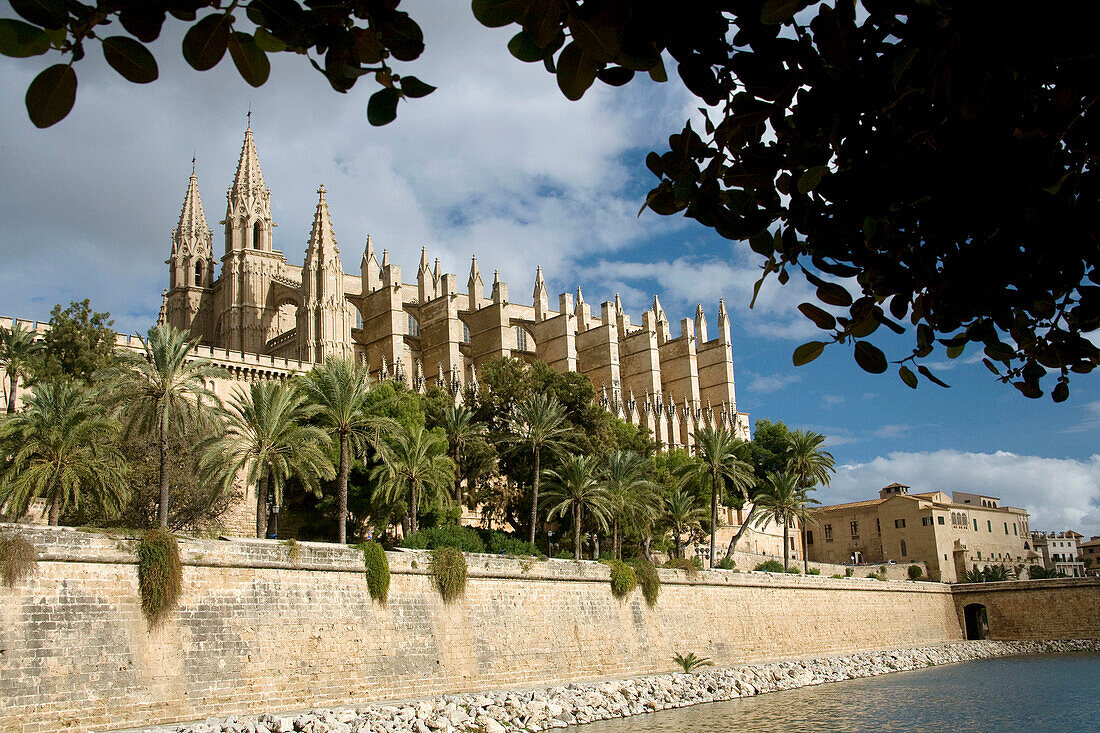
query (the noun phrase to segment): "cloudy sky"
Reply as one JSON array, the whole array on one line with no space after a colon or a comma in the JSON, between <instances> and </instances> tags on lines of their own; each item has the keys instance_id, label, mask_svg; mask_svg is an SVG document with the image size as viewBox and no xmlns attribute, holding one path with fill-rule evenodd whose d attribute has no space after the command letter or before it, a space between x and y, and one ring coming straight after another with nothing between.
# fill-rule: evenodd
<instances>
[{"instance_id":1,"label":"cloudy sky","mask_svg":"<svg viewBox=\"0 0 1100 733\"><path fill-rule=\"evenodd\" d=\"M894 375L865 375L840 348L799 369L791 366L791 351L817 332L795 309L810 294L802 284L766 285L753 311L748 306L759 263L745 245L728 242L687 220L636 213L654 181L643 161L694 113L695 101L677 84L634 83L616 90L598 84L578 103L567 102L540 65L522 65L505 51L510 31L483 29L472 19L466 3L408 3L425 32L427 52L403 69L440 88L427 98L401 105L397 121L382 130L367 125L365 112L370 83L341 96L299 58L275 58L271 82L257 90L241 81L227 56L212 72L194 72L179 58L180 31L169 28L155 46L162 78L149 86L133 86L113 73L93 49L77 66L80 83L75 111L47 131L32 127L22 103L23 92L45 60L0 58L0 194L0 314L46 320L53 304L89 297L97 309L111 312L120 330L143 331L154 321L168 273L165 265L194 155L208 221L217 232L250 108L264 176L273 196L277 246L295 263L303 257L319 183L324 183L346 270L356 272L367 233L408 273L414 273L422 245L464 284L472 255L477 254L486 282L497 268L515 300L529 297L536 265L542 264L552 295L580 287L593 307L619 293L636 323L656 292L674 325L702 303L713 323L719 297L725 298L732 319L739 407L750 415L824 433L841 469L820 498L827 503L873 497L879 487L897 480L920 490L964 490L991 494L1032 511L1032 527L1100 534L1100 388L1096 377L1075 376L1069 402L1032 401L993 381L974 351L953 362L929 364L952 388L907 389ZM897 358L909 343L902 338L882 343Z\"/></svg>"}]
</instances>

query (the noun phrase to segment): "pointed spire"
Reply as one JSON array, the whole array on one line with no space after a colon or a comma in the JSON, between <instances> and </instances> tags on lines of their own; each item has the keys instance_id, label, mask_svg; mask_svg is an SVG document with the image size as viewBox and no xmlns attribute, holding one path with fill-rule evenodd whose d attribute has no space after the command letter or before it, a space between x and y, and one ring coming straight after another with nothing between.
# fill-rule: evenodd
<instances>
[{"instance_id":1,"label":"pointed spire","mask_svg":"<svg viewBox=\"0 0 1100 733\"><path fill-rule=\"evenodd\" d=\"M165 288L162 292L162 300L158 316L157 325L167 325L167 298L168 290Z\"/></svg>"},{"instance_id":2,"label":"pointed spire","mask_svg":"<svg viewBox=\"0 0 1100 733\"><path fill-rule=\"evenodd\" d=\"M730 329L730 321L724 303L724 299L720 299L719 303L718 318L718 328L719 330L718 337L722 344L731 344Z\"/></svg>"},{"instance_id":3,"label":"pointed spire","mask_svg":"<svg viewBox=\"0 0 1100 733\"><path fill-rule=\"evenodd\" d=\"M619 292L616 292L615 297L615 308L617 312L621 314L623 311L623 307Z\"/></svg>"},{"instance_id":4,"label":"pointed spire","mask_svg":"<svg viewBox=\"0 0 1100 733\"><path fill-rule=\"evenodd\" d=\"M533 301L536 322L540 322L546 318L548 309L548 294L545 281L542 273L541 266L537 266L533 294Z\"/></svg>"},{"instance_id":5,"label":"pointed spire","mask_svg":"<svg viewBox=\"0 0 1100 733\"><path fill-rule=\"evenodd\" d=\"M583 294L580 285L577 288L577 296L576 301L577 305L584 304Z\"/></svg>"},{"instance_id":6,"label":"pointed spire","mask_svg":"<svg viewBox=\"0 0 1100 733\"><path fill-rule=\"evenodd\" d=\"M659 320L664 320L665 318L664 312L659 301L659 297L655 293L654 298L654 303L653 308L654 312Z\"/></svg>"},{"instance_id":7,"label":"pointed spire","mask_svg":"<svg viewBox=\"0 0 1100 733\"><path fill-rule=\"evenodd\" d=\"M426 252L426 246L422 246L422 249L419 267L419 271L430 271L429 262Z\"/></svg>"},{"instance_id":8,"label":"pointed spire","mask_svg":"<svg viewBox=\"0 0 1100 733\"><path fill-rule=\"evenodd\" d=\"M185 198L175 233L181 238L190 235L205 237L208 231L204 210L198 186L193 160L193 166Z\"/></svg>"},{"instance_id":9,"label":"pointed spire","mask_svg":"<svg viewBox=\"0 0 1100 733\"><path fill-rule=\"evenodd\" d=\"M250 124L246 130L236 173L230 189L231 194L245 194L256 191L265 191L266 189Z\"/></svg>"},{"instance_id":10,"label":"pointed spire","mask_svg":"<svg viewBox=\"0 0 1100 733\"><path fill-rule=\"evenodd\" d=\"M440 289L442 274L440 260L437 256L435 259L435 264L434 271L432 275L436 288L437 295L443 294Z\"/></svg>"},{"instance_id":11,"label":"pointed spire","mask_svg":"<svg viewBox=\"0 0 1100 733\"><path fill-rule=\"evenodd\" d=\"M375 259L374 249L372 239L369 233L367 237L364 251L362 261L365 264Z\"/></svg>"},{"instance_id":12,"label":"pointed spire","mask_svg":"<svg viewBox=\"0 0 1100 733\"><path fill-rule=\"evenodd\" d=\"M476 255L473 255L467 289L468 297L468 305L470 311L475 311L480 307L483 296L483 283L478 266Z\"/></svg>"},{"instance_id":13,"label":"pointed spire","mask_svg":"<svg viewBox=\"0 0 1100 733\"><path fill-rule=\"evenodd\" d=\"M705 313L701 304L698 303L695 315L695 327L698 343L701 344L708 342L708 331Z\"/></svg>"},{"instance_id":14,"label":"pointed spire","mask_svg":"<svg viewBox=\"0 0 1100 733\"><path fill-rule=\"evenodd\" d=\"M339 254L327 204L325 197L326 189L323 183L317 190L319 198L315 213L312 230L308 242L306 260L310 259L311 255L323 262L327 261L330 256Z\"/></svg>"},{"instance_id":15,"label":"pointed spire","mask_svg":"<svg viewBox=\"0 0 1100 733\"><path fill-rule=\"evenodd\" d=\"M388 267L390 264L388 254L388 250L384 248L381 264L382 268Z\"/></svg>"}]
</instances>

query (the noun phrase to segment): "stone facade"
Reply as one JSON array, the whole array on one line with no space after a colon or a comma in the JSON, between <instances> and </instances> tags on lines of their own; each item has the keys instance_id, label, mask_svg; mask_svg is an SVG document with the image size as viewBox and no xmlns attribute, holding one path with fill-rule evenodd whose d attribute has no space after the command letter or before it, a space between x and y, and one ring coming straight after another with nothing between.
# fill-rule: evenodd
<instances>
[{"instance_id":1,"label":"stone facade","mask_svg":"<svg viewBox=\"0 0 1100 733\"><path fill-rule=\"evenodd\" d=\"M705 571L692 578L680 571L659 570L663 586L656 607L649 607L638 589L622 602L612 597L606 565L468 555L470 580L464 597L444 605L427 572L428 557L422 552L389 553L393 579L387 607L370 601L360 553L354 548L306 542L293 547L273 541L180 541L184 570L180 605L161 626L150 629L141 615L132 540L66 529L21 527L41 558L36 574L0 591L0 730L22 733L128 727L264 709L290 710L354 700L389 699L669 671L674 653L693 651L722 664L941 643L962 638L950 589L938 584Z\"/></svg>"},{"instance_id":2,"label":"stone facade","mask_svg":"<svg viewBox=\"0 0 1100 733\"><path fill-rule=\"evenodd\" d=\"M745 440L749 437L748 415L737 410L729 317L723 301L718 303L717 324L709 329L701 304L692 319L684 318L675 337L658 297L635 325L618 298L600 304L596 313L580 292L560 294L553 310L541 268L536 271L531 306L511 301L508 286L495 273L488 297L476 256L472 262L464 293L458 290L458 276L442 272L438 258L433 268L424 249L414 282L406 282L385 249L379 259L368 235L358 274L345 273L322 185L303 265L293 265L274 246L273 198L263 179L253 134L248 128L227 202L220 273L215 278L214 233L207 225L196 176L192 171L179 220L171 235L169 288L163 295L161 320L199 336L207 346L260 357L274 357L312 366L332 355L362 359L377 377L400 379L420 390L433 381L456 392L475 382L478 368L490 358L541 359L557 370L579 372L589 377L608 411L647 430L666 447L692 448L692 433L701 427L723 425Z\"/></svg>"},{"instance_id":3,"label":"stone facade","mask_svg":"<svg viewBox=\"0 0 1100 733\"><path fill-rule=\"evenodd\" d=\"M879 499L822 507L808 527L807 544L810 559L826 562L899 563L922 561L927 564L929 576L934 580L954 583L968 568L1002 563L1012 568L1036 563L1039 557L1032 547L1027 512L1023 509L1000 506L999 499L957 492L950 497L939 491L910 495L908 485L892 484L881 490Z\"/></svg>"},{"instance_id":4,"label":"stone facade","mask_svg":"<svg viewBox=\"0 0 1100 733\"><path fill-rule=\"evenodd\" d=\"M1047 532L1037 531L1031 533L1033 549L1040 555L1042 565L1048 569L1063 573L1068 577L1085 577L1086 569L1078 543L1083 539L1083 535L1071 530L1059 532Z\"/></svg>"}]
</instances>

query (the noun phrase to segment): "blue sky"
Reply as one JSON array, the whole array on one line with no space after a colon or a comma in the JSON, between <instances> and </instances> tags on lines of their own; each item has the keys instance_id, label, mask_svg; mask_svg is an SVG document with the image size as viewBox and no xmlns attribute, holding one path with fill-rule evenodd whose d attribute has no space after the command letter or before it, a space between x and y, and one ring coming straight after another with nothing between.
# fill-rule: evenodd
<instances>
[{"instance_id":1,"label":"blue sky","mask_svg":"<svg viewBox=\"0 0 1100 733\"><path fill-rule=\"evenodd\" d=\"M194 72L179 59L179 32L170 30L155 45L162 79L139 88L113 74L94 50L77 67L80 83L75 111L64 121L44 132L30 125L21 94L45 61L0 58L0 83L7 93L0 105L0 314L45 319L54 303L87 297L125 330L145 330L155 317L167 275L170 230L178 217L194 153L208 221L217 233L250 106L264 176L273 193L277 245L292 262L301 262L319 184L324 183L346 271L357 271L366 234L412 277L422 245L464 284L474 253L487 283L498 267L514 301L529 299L536 265L542 264L552 295L579 287L593 307L619 293L636 322L657 293L678 334L678 321L702 303L712 324L722 296L732 319L739 408L752 415L826 433L841 470L820 498L827 503L871 497L884 484L899 480L919 490L963 490L989 493L1033 511L1032 527L1100 534L1100 390L1095 377L1075 375L1067 404L1028 400L995 381L970 351L951 363L941 355L929 364L951 389L925 384L911 391L892 374L874 376L861 372L841 346L803 368L791 366L791 351L817 331L795 308L812 297L805 285L767 283L754 310L747 309L759 263L746 246L727 241L683 218L636 213L653 180L643 160L696 113L696 102L677 84L633 83L619 90L597 85L578 103L567 102L541 66L515 62L504 49L510 32L480 28L462 2L445 8L413 2L408 9L424 26L428 51L403 70L439 87L431 96L400 107L397 122L379 130L366 123L367 82L341 96L299 58L275 59L272 80L258 90L244 84L227 57L212 72ZM893 359L907 352L908 339L876 334Z\"/></svg>"}]
</instances>

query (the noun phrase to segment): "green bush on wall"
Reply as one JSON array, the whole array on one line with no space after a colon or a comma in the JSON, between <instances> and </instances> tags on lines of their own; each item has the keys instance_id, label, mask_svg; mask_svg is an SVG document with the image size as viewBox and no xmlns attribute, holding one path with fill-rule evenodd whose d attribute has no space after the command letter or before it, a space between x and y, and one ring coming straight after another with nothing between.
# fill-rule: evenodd
<instances>
[{"instance_id":1,"label":"green bush on wall","mask_svg":"<svg viewBox=\"0 0 1100 733\"><path fill-rule=\"evenodd\" d=\"M625 563L618 560L612 559L603 562L610 568L610 577L611 589L614 596L621 599L628 595L637 585L637 577L633 569Z\"/></svg>"},{"instance_id":2,"label":"green bush on wall","mask_svg":"<svg viewBox=\"0 0 1100 733\"><path fill-rule=\"evenodd\" d=\"M629 561L629 564L633 570L647 603L651 607L656 605L660 592L661 583L656 568L651 562L640 558Z\"/></svg>"},{"instance_id":3,"label":"green bush on wall","mask_svg":"<svg viewBox=\"0 0 1100 733\"><path fill-rule=\"evenodd\" d=\"M414 549L425 549L432 550L443 547L456 548L464 552L475 553L486 553L485 544L478 532L473 527L463 527L455 525L448 525L441 527L423 529L410 535L401 543L402 547Z\"/></svg>"},{"instance_id":4,"label":"green bush on wall","mask_svg":"<svg viewBox=\"0 0 1100 733\"><path fill-rule=\"evenodd\" d=\"M923 570L920 566L916 565L910 565L907 570L908 578L911 580L917 580L921 578L924 574Z\"/></svg>"},{"instance_id":5,"label":"green bush on wall","mask_svg":"<svg viewBox=\"0 0 1100 733\"><path fill-rule=\"evenodd\" d=\"M736 567L736 563L733 558L727 557L723 557L717 564L715 567L722 570L734 570Z\"/></svg>"},{"instance_id":6,"label":"green bush on wall","mask_svg":"<svg viewBox=\"0 0 1100 733\"><path fill-rule=\"evenodd\" d=\"M138 562L138 580L143 614L151 625L155 625L164 619L176 605L181 591L182 573L178 545L174 536L167 529L160 528L147 531L136 547Z\"/></svg>"},{"instance_id":7,"label":"green bush on wall","mask_svg":"<svg viewBox=\"0 0 1100 733\"><path fill-rule=\"evenodd\" d=\"M33 545L21 535L14 533L6 533L0 536L0 580L9 587L13 587L17 582L34 573L37 567L37 558Z\"/></svg>"},{"instance_id":8,"label":"green bush on wall","mask_svg":"<svg viewBox=\"0 0 1100 733\"><path fill-rule=\"evenodd\" d=\"M784 568L782 563L776 560L767 560L757 565L753 570L758 571L777 573L781 573L785 572Z\"/></svg>"},{"instance_id":9,"label":"green bush on wall","mask_svg":"<svg viewBox=\"0 0 1100 733\"><path fill-rule=\"evenodd\" d=\"M673 558L667 561L664 567L685 571L690 578L696 577L700 568L693 559L683 558Z\"/></svg>"},{"instance_id":10,"label":"green bush on wall","mask_svg":"<svg viewBox=\"0 0 1100 733\"><path fill-rule=\"evenodd\" d=\"M390 571L388 559L382 546L378 542L368 541L360 545L363 555L367 584L371 598L383 605L387 603L390 584Z\"/></svg>"},{"instance_id":11,"label":"green bush on wall","mask_svg":"<svg viewBox=\"0 0 1100 733\"><path fill-rule=\"evenodd\" d=\"M429 570L445 603L449 603L463 594L467 584L468 570L466 559L461 551L453 547L440 547L432 550L432 557Z\"/></svg>"}]
</instances>

